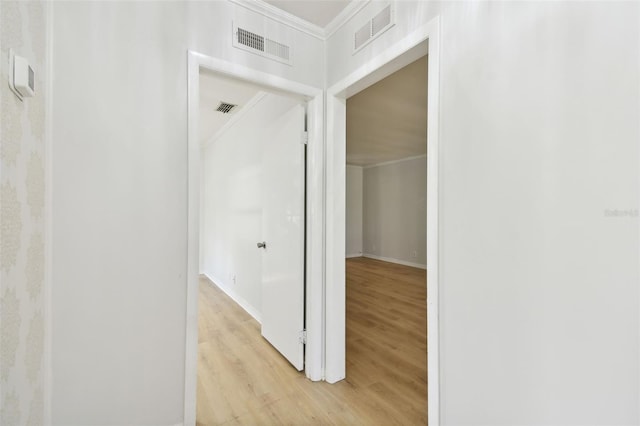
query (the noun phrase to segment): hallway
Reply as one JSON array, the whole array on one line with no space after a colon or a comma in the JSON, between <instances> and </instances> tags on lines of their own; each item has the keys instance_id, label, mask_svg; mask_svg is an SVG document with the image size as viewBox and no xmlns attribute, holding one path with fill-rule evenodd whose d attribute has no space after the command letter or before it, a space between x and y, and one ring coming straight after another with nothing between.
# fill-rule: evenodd
<instances>
[{"instance_id":1,"label":"hallway","mask_svg":"<svg viewBox=\"0 0 640 426\"><path fill-rule=\"evenodd\" d=\"M426 346L425 271L368 259L349 259L347 265L347 379L331 386L324 382L313 383L295 369L261 337L259 324L225 294L205 278L200 278L197 410L197 425L282 424L416 425L426 423Z\"/></svg>"}]
</instances>

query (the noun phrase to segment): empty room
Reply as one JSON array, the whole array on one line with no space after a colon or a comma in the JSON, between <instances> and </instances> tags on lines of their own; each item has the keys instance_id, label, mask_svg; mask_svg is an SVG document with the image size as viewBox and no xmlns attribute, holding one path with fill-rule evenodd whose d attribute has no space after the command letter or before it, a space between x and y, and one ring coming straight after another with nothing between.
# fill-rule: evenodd
<instances>
[{"instance_id":1,"label":"empty room","mask_svg":"<svg viewBox=\"0 0 640 426\"><path fill-rule=\"evenodd\" d=\"M427 56L424 56L347 99L346 112L346 380L367 392L383 406L389 415L405 424L422 424L426 422L427 376L426 248L427 136Z\"/></svg>"}]
</instances>

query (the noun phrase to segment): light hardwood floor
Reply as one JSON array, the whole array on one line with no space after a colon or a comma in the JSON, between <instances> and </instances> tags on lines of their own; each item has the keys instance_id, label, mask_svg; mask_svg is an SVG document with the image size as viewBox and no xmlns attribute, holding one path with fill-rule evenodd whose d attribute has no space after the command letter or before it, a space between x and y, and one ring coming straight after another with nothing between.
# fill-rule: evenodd
<instances>
[{"instance_id":1,"label":"light hardwood floor","mask_svg":"<svg viewBox=\"0 0 640 426\"><path fill-rule=\"evenodd\" d=\"M311 382L295 369L261 337L259 324L220 290L203 277L200 281L199 318L199 348L197 406L197 425L309 425L316 424L363 425L418 425L427 423L426 346L426 291L424 270L363 258L347 259L347 379L333 385L322 382Z\"/></svg>"}]
</instances>

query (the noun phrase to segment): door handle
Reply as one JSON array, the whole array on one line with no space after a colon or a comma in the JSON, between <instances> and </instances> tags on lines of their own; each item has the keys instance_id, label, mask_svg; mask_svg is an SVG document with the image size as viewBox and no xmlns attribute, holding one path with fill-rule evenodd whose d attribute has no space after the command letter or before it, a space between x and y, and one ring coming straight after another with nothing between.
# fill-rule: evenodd
<instances>
[{"instance_id":1,"label":"door handle","mask_svg":"<svg viewBox=\"0 0 640 426\"><path fill-rule=\"evenodd\" d=\"M258 248L262 248L266 249L266 242L258 242L257 245Z\"/></svg>"}]
</instances>

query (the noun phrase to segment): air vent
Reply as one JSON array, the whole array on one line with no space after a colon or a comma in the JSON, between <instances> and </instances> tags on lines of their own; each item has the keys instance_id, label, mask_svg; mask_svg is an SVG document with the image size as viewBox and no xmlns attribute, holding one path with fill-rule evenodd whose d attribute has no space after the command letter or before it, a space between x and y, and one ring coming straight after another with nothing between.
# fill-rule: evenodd
<instances>
[{"instance_id":1,"label":"air vent","mask_svg":"<svg viewBox=\"0 0 640 426\"><path fill-rule=\"evenodd\" d=\"M264 37L238 27L237 34L237 41L238 43L248 47L259 51L264 52Z\"/></svg>"},{"instance_id":2,"label":"air vent","mask_svg":"<svg viewBox=\"0 0 640 426\"><path fill-rule=\"evenodd\" d=\"M372 36L376 35L382 31L391 24L391 4L385 8L372 19Z\"/></svg>"},{"instance_id":3,"label":"air vent","mask_svg":"<svg viewBox=\"0 0 640 426\"><path fill-rule=\"evenodd\" d=\"M220 102L216 110L218 112L222 112L220 113L226 114L230 113L237 105L224 102Z\"/></svg>"},{"instance_id":4,"label":"air vent","mask_svg":"<svg viewBox=\"0 0 640 426\"><path fill-rule=\"evenodd\" d=\"M265 53L276 56L284 60L289 61L289 46L279 43L269 39L266 39L265 48Z\"/></svg>"},{"instance_id":5,"label":"air vent","mask_svg":"<svg viewBox=\"0 0 640 426\"><path fill-rule=\"evenodd\" d=\"M271 59L287 64L291 65L291 50L290 46L284 43L276 41L270 38L265 36L234 25L233 46L262 56Z\"/></svg>"},{"instance_id":6,"label":"air vent","mask_svg":"<svg viewBox=\"0 0 640 426\"><path fill-rule=\"evenodd\" d=\"M392 6L390 3L357 31L354 34L354 54L358 52L363 47L371 42L387 30L395 25L394 18L394 11Z\"/></svg>"},{"instance_id":7,"label":"air vent","mask_svg":"<svg viewBox=\"0 0 640 426\"><path fill-rule=\"evenodd\" d=\"M354 48L357 50L371 39L371 26L369 21L368 23L355 33L354 40Z\"/></svg>"}]
</instances>

